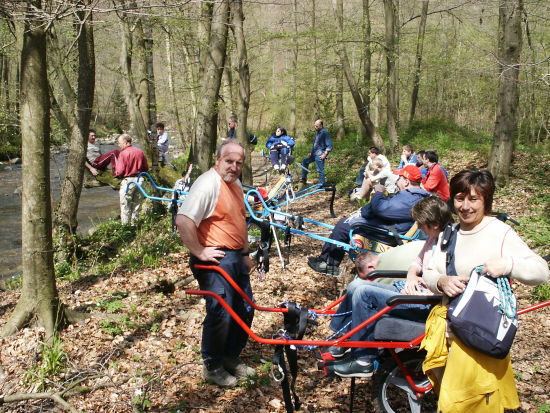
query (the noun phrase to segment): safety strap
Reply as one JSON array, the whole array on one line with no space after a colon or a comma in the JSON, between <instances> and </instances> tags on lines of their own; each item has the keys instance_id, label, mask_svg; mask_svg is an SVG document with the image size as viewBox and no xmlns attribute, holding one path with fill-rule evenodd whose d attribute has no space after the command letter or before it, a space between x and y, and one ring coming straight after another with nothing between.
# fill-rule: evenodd
<instances>
[{"instance_id":1,"label":"safety strap","mask_svg":"<svg viewBox=\"0 0 550 413\"><path fill-rule=\"evenodd\" d=\"M281 385L287 413L291 413L300 408L301 403L295 389L295 385L298 372L298 361L297 350L295 346L287 345L276 346L273 358L273 365L278 367L279 372L282 374ZM308 310L304 308L299 308L295 303L289 302L286 305L288 312L284 314L284 324L287 335L294 339L299 340L303 338L307 326L308 318ZM288 360L288 367L287 369L285 358L285 353ZM288 375L289 371L291 376L289 381Z\"/></svg>"},{"instance_id":2,"label":"safety strap","mask_svg":"<svg viewBox=\"0 0 550 413\"><path fill-rule=\"evenodd\" d=\"M399 234L396 229L395 226L391 225L387 226L387 227L392 234L396 241L397 245L403 245L403 242L399 235Z\"/></svg>"},{"instance_id":3,"label":"safety strap","mask_svg":"<svg viewBox=\"0 0 550 413\"><path fill-rule=\"evenodd\" d=\"M171 224L171 229L173 234L177 233L176 232L176 217L178 209L178 205L179 195L178 191L174 191L173 198L170 205L170 211L172 215Z\"/></svg>"},{"instance_id":4,"label":"safety strap","mask_svg":"<svg viewBox=\"0 0 550 413\"><path fill-rule=\"evenodd\" d=\"M289 262L290 253L291 247L292 234L290 228L290 226L287 226L285 230L284 244L285 248L285 264L286 266Z\"/></svg>"}]
</instances>

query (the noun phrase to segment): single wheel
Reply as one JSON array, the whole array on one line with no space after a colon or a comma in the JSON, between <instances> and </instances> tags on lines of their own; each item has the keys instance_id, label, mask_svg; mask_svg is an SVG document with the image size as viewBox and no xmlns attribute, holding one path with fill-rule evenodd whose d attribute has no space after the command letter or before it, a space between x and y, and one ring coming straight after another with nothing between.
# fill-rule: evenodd
<instances>
[{"instance_id":1,"label":"single wheel","mask_svg":"<svg viewBox=\"0 0 550 413\"><path fill-rule=\"evenodd\" d=\"M391 357L388 357L374 376L374 387L375 395L374 404L377 413L400 413L409 412L413 413L430 412L436 412L437 408L437 397L432 389L418 395L416 391L411 388L402 372ZM412 379L417 387L423 388L429 386L430 382L422 371L422 363L426 352L410 351L403 351L398 354L404 365L409 371Z\"/></svg>"}]
</instances>

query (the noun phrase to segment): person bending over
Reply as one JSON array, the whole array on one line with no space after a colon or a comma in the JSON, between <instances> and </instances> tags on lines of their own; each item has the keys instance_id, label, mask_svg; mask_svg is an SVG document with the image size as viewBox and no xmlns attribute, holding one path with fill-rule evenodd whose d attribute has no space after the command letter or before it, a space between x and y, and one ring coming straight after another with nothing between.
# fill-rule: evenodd
<instances>
[{"instance_id":1,"label":"person bending over","mask_svg":"<svg viewBox=\"0 0 550 413\"><path fill-rule=\"evenodd\" d=\"M415 165L408 165L402 169L393 172L399 176L396 182L399 191L395 196L387 197L384 193L384 187L380 185L375 185L373 198L371 202L349 217L345 217L340 220L330 234L330 239L350 243L349 232L352 225L357 224L366 224L386 228L392 226L400 235L405 233L414 225L414 220L411 215L411 208L417 203L429 195L426 191L420 188L421 172ZM332 275L338 275L340 263L345 255L344 249L332 243L326 242L323 246L320 257L308 257L308 265L317 272ZM368 238L369 233L363 234Z\"/></svg>"},{"instance_id":2,"label":"person bending over","mask_svg":"<svg viewBox=\"0 0 550 413\"><path fill-rule=\"evenodd\" d=\"M120 153L120 151L115 149L104 154L101 153L100 146L96 142L97 135L95 129L90 129L89 131L86 157L84 165L90 172L93 176L97 176L100 171L106 171L109 164L114 171L116 164L116 160Z\"/></svg>"},{"instance_id":3,"label":"person bending over","mask_svg":"<svg viewBox=\"0 0 550 413\"><path fill-rule=\"evenodd\" d=\"M405 282L398 280L390 284L359 279L353 281L348 287L346 297L338 309L337 313L349 312L351 302L351 315L344 317L334 317L330 325L331 329L342 334L356 327L385 307L387 299L398 294L415 295L431 294L426 284L420 276L423 270L427 267L438 239L439 234L447 224L452 221L452 216L449 206L439 198L434 196L430 196L417 203L412 210L412 216L428 237L416 260L410 265ZM370 377L374 370L374 362L378 353L377 348L353 348L350 355L343 359L328 364L327 369L342 377ZM425 321L431 308L427 305L415 304L407 304L395 307L388 314L395 317L413 321ZM375 323L371 323L350 338L354 341L374 341L374 331ZM348 350L344 347L332 347L328 349L335 358L343 357ZM371 267L366 267L363 271L368 271Z\"/></svg>"}]
</instances>

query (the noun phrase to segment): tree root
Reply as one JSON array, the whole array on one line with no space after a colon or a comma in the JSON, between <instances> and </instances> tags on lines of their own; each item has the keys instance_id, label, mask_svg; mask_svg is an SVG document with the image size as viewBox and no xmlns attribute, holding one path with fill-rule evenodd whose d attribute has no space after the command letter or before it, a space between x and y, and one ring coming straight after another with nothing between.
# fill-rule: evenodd
<instances>
[{"instance_id":1,"label":"tree root","mask_svg":"<svg viewBox=\"0 0 550 413\"><path fill-rule=\"evenodd\" d=\"M0 396L0 405L8 403L18 402L28 400L39 400L50 399L63 408L63 409L72 413L77 413L79 411L61 397L60 393L52 393L44 392L42 393L15 393L7 395Z\"/></svg>"}]
</instances>

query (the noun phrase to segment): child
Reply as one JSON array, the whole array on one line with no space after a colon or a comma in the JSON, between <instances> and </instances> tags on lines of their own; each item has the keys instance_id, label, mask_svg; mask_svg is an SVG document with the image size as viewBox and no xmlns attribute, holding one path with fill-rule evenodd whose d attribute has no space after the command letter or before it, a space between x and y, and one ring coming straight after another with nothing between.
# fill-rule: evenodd
<instances>
[{"instance_id":1,"label":"child","mask_svg":"<svg viewBox=\"0 0 550 413\"><path fill-rule=\"evenodd\" d=\"M414 152L412 145L404 145L402 148L402 153L400 162L397 168L397 169L401 169L405 166L409 164L417 165L418 159L418 157Z\"/></svg>"},{"instance_id":2,"label":"child","mask_svg":"<svg viewBox=\"0 0 550 413\"><path fill-rule=\"evenodd\" d=\"M157 137L157 144L159 156L158 161L165 163L167 162L166 153L169 147L169 138L168 134L165 130L165 125L161 122L156 123Z\"/></svg>"},{"instance_id":3,"label":"child","mask_svg":"<svg viewBox=\"0 0 550 413\"><path fill-rule=\"evenodd\" d=\"M286 169L288 156L295 144L295 142L287 133L286 129L282 127L277 127L274 134L267 140L266 146L270 151L270 159L274 170L279 170L283 171ZM280 166L278 165L280 160Z\"/></svg>"},{"instance_id":4,"label":"child","mask_svg":"<svg viewBox=\"0 0 550 413\"><path fill-rule=\"evenodd\" d=\"M378 183L384 186L389 195L396 194L399 190L396 183L399 176L394 174L389 169L385 168L384 162L380 159L374 159L372 163L373 169L373 173L367 168L365 171L365 180L361 189L353 193L350 198L351 200L356 199L360 199L367 195L370 197L370 191L374 185Z\"/></svg>"}]
</instances>

